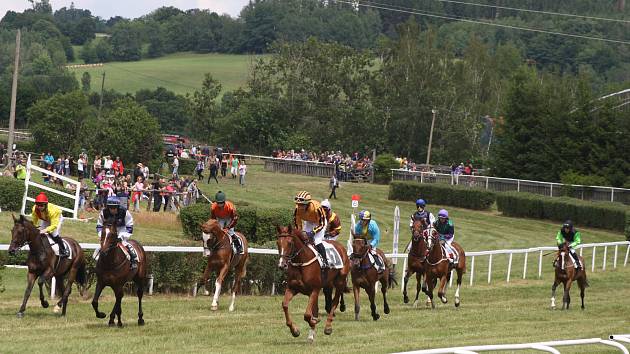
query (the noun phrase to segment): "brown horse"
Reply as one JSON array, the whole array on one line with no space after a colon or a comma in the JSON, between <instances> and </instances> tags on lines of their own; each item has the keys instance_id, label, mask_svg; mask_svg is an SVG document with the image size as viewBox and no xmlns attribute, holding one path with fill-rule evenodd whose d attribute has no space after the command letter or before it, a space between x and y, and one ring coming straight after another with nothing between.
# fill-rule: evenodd
<instances>
[{"instance_id":1,"label":"brown horse","mask_svg":"<svg viewBox=\"0 0 630 354\"><path fill-rule=\"evenodd\" d=\"M565 242L558 251L556 260L555 261L555 278L552 287L551 308L555 310L555 294L557 286L561 283L563 284L563 304L562 309L569 309L570 300L570 291L573 281L577 281L580 290L581 302L581 308L584 309L584 304L585 288L589 286L585 269L585 264L583 259L580 255L579 257L581 265L580 271L575 268L573 260L569 253L568 243Z\"/></svg>"},{"instance_id":2,"label":"brown horse","mask_svg":"<svg viewBox=\"0 0 630 354\"><path fill-rule=\"evenodd\" d=\"M414 307L417 307L419 294L422 286L422 277L425 271L426 259L426 244L423 237L423 223L419 219L413 222L412 231L412 237L410 250L408 254L408 261L403 282L403 299L404 303L408 303L409 299L407 295L407 288L408 280L415 272L417 284L416 289L417 290L414 303Z\"/></svg>"},{"instance_id":3,"label":"brown horse","mask_svg":"<svg viewBox=\"0 0 630 354\"><path fill-rule=\"evenodd\" d=\"M385 263L385 270L379 274L368 254L370 247L366 239L353 233L353 240L352 242L353 252L350 257L352 266L351 270L355 307L355 320L359 320L360 304L360 288L365 289L370 301L371 315L374 321L378 320L381 316L376 312L375 295L376 291L375 286L378 280L381 284L381 291L383 295L384 305L384 313L389 315L390 311L387 301L386 294L388 288L391 284L393 279L390 274L392 270L391 265L386 258L384 254L380 249L376 249L376 253L380 256Z\"/></svg>"},{"instance_id":4,"label":"brown horse","mask_svg":"<svg viewBox=\"0 0 630 354\"><path fill-rule=\"evenodd\" d=\"M206 246L211 251L211 255L207 258L207 264L202 277L202 284L206 287L210 275L212 271L217 271L217 277L215 283L215 291L211 307L213 311L218 310L218 300L221 290L223 282L229 270L234 268L235 272L234 281L232 287L232 292L231 303L229 307L229 311L234 311L236 293L240 292L241 284L241 279L246 275L246 263L248 259L248 244L244 235L238 232L236 234L243 244L243 250L244 254L234 254L231 244L229 235L223 230L218 221L214 219L210 219L201 226L203 233L209 235Z\"/></svg>"},{"instance_id":5,"label":"brown horse","mask_svg":"<svg viewBox=\"0 0 630 354\"><path fill-rule=\"evenodd\" d=\"M277 244L280 256L278 266L287 272L287 284L282 305L285 314L286 324L294 337L298 337L301 333L292 320L289 311L289 305L293 297L299 293L309 296L308 304L303 318L310 325L308 340L312 342L315 336L315 326L319 322L318 313L318 298L321 288L335 288L335 293L328 314L324 332L327 336L332 333L332 323L335 311L341 297L347 286L347 276L349 272L349 263L345 248L335 241L324 241L333 245L339 254L344 267L340 269L329 269L325 271L326 276L322 280L322 272L316 255L308 244L307 238L302 231L288 227L277 226L278 235Z\"/></svg>"},{"instance_id":6,"label":"brown horse","mask_svg":"<svg viewBox=\"0 0 630 354\"><path fill-rule=\"evenodd\" d=\"M105 222L100 239L100 251L95 270L97 277L97 281L94 296L92 302L92 306L96 314L96 318L105 318L106 314L98 311L98 300L103 289L107 286L111 287L115 295L116 301L109 318L109 326L113 326L117 315L117 326L122 328L121 315L122 311L121 306L121 302L124 294L123 287L127 282L132 281L135 283L138 300L138 325L144 325L142 306L142 300L146 276L146 269L147 265L146 256L144 249L137 241L133 240L127 241L136 249L138 265L136 269L132 269L126 254L122 248L124 247L118 239L117 230L113 217Z\"/></svg>"},{"instance_id":7,"label":"brown horse","mask_svg":"<svg viewBox=\"0 0 630 354\"><path fill-rule=\"evenodd\" d=\"M447 303L448 301L445 294L446 290L446 284L450 279L451 270L454 268L457 274L457 288L455 294L455 306L459 308L460 302L460 298L459 293L463 275L466 270L466 264L465 253L462 247L456 242L451 242L451 247L457 250L459 257L458 263L453 266L450 263L447 256L442 248L438 233L433 226L429 226L423 233L428 251L425 268L426 286L425 292L430 299L432 308L436 308L433 299L433 291L439 278L440 284L438 290L438 296L443 303Z\"/></svg>"},{"instance_id":8,"label":"brown horse","mask_svg":"<svg viewBox=\"0 0 630 354\"><path fill-rule=\"evenodd\" d=\"M55 313L60 311L63 317L66 313L68 298L71 292L72 285L75 281L80 285L79 289L82 294L86 283L86 276L85 272L86 266L84 255L80 245L74 240L70 238L63 238L71 248L72 259L58 257L54 253L52 248L46 238L40 234L39 229L22 215L17 219L13 215L14 225L12 231L12 239L8 252L14 254L25 245L29 244L29 251L27 261L28 272L27 279L28 283L24 295L23 302L17 314L17 318L22 318L35 281L38 277L38 283L40 294L40 301L43 308L47 308L49 304L45 299L43 291L43 284L55 276L62 295L54 309ZM64 279L67 275L67 284L64 289Z\"/></svg>"}]
</instances>

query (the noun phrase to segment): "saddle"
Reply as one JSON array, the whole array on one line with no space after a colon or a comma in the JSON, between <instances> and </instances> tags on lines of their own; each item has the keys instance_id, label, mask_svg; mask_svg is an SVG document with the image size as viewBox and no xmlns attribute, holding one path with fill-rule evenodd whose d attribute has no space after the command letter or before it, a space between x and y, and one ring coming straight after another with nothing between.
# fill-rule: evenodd
<instances>
[{"instance_id":1,"label":"saddle","mask_svg":"<svg viewBox=\"0 0 630 354\"><path fill-rule=\"evenodd\" d=\"M233 255L239 254L242 255L245 253L244 250L244 244L241 238L236 234L234 234L235 238L230 235L229 234L230 238L231 242L230 242L232 249ZM237 244L235 243L238 243L239 248L237 248ZM240 252L237 252L238 249L240 249Z\"/></svg>"},{"instance_id":2,"label":"saddle","mask_svg":"<svg viewBox=\"0 0 630 354\"><path fill-rule=\"evenodd\" d=\"M129 254L129 250L127 249L127 245L131 246L135 251L137 256L138 253L139 255L139 250L131 243L130 243L123 241L119 241L117 244L117 245L122 251L125 255L127 259L127 260L131 260L131 255ZM140 263L140 257L137 257L137 262Z\"/></svg>"},{"instance_id":3,"label":"saddle","mask_svg":"<svg viewBox=\"0 0 630 354\"><path fill-rule=\"evenodd\" d=\"M59 256L59 245L48 235L46 235L49 243L53 251L56 256ZM70 260L73 259L73 251L68 242L64 239L62 239L63 243L64 243L65 247L68 251L69 256L66 258Z\"/></svg>"},{"instance_id":4,"label":"saddle","mask_svg":"<svg viewBox=\"0 0 630 354\"><path fill-rule=\"evenodd\" d=\"M368 256L371 263L378 273L382 273L385 269L385 258L384 260L379 254L374 251L370 252L368 252ZM379 266L375 259L377 256L380 261L381 266Z\"/></svg>"},{"instance_id":5,"label":"saddle","mask_svg":"<svg viewBox=\"0 0 630 354\"><path fill-rule=\"evenodd\" d=\"M341 257L339 253L333 244L326 242L322 242L325 248L328 265L328 269L343 269L343 262ZM323 267L323 261L319 253L311 243L307 246L312 250L316 257L321 267Z\"/></svg>"}]
</instances>

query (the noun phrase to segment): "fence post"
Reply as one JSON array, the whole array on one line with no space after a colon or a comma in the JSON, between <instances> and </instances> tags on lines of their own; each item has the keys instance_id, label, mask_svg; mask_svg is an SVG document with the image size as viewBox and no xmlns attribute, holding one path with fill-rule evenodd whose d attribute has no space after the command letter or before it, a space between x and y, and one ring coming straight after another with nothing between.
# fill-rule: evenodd
<instances>
[{"instance_id":1,"label":"fence post","mask_svg":"<svg viewBox=\"0 0 630 354\"><path fill-rule=\"evenodd\" d=\"M618 245L615 245L614 257L613 264L613 268L616 268L617 264L618 249Z\"/></svg>"},{"instance_id":2,"label":"fence post","mask_svg":"<svg viewBox=\"0 0 630 354\"><path fill-rule=\"evenodd\" d=\"M423 179L424 173L425 172L421 172L420 175L421 179L421 183L424 183Z\"/></svg>"},{"instance_id":3,"label":"fence post","mask_svg":"<svg viewBox=\"0 0 630 354\"><path fill-rule=\"evenodd\" d=\"M626 255L625 253L624 268L627 265L629 253L630 253L630 242L627 246Z\"/></svg>"},{"instance_id":4,"label":"fence post","mask_svg":"<svg viewBox=\"0 0 630 354\"><path fill-rule=\"evenodd\" d=\"M554 184L550 183L550 197L553 197L553 185Z\"/></svg>"},{"instance_id":5,"label":"fence post","mask_svg":"<svg viewBox=\"0 0 630 354\"><path fill-rule=\"evenodd\" d=\"M523 274L523 279L526 279L527 266L528 258L528 252L526 252L525 255L524 263Z\"/></svg>"},{"instance_id":6,"label":"fence post","mask_svg":"<svg viewBox=\"0 0 630 354\"><path fill-rule=\"evenodd\" d=\"M611 188L611 202L614 202L614 188Z\"/></svg>"},{"instance_id":7,"label":"fence post","mask_svg":"<svg viewBox=\"0 0 630 354\"><path fill-rule=\"evenodd\" d=\"M510 276L512 264L513 253L510 253L509 256L508 266L507 277L507 281L509 284L510 278Z\"/></svg>"},{"instance_id":8,"label":"fence post","mask_svg":"<svg viewBox=\"0 0 630 354\"><path fill-rule=\"evenodd\" d=\"M471 286L473 285L474 273L475 260L475 256L472 256L471 264L470 277L470 281L469 285ZM628 249L630 250L630 245Z\"/></svg>"},{"instance_id":9,"label":"fence post","mask_svg":"<svg viewBox=\"0 0 630 354\"><path fill-rule=\"evenodd\" d=\"M488 188L489 184L488 186L489 179L490 178L486 177L486 184L485 189L488 190Z\"/></svg>"},{"instance_id":10,"label":"fence post","mask_svg":"<svg viewBox=\"0 0 630 354\"><path fill-rule=\"evenodd\" d=\"M539 280L540 279L542 275L542 264L543 250L540 250L539 255L538 275Z\"/></svg>"},{"instance_id":11,"label":"fence post","mask_svg":"<svg viewBox=\"0 0 630 354\"><path fill-rule=\"evenodd\" d=\"M488 277L488 283L489 285L491 281L492 267L492 260L493 256L491 253L489 256Z\"/></svg>"},{"instance_id":12,"label":"fence post","mask_svg":"<svg viewBox=\"0 0 630 354\"><path fill-rule=\"evenodd\" d=\"M148 295L153 295L154 279L153 275L151 273L148 277Z\"/></svg>"},{"instance_id":13,"label":"fence post","mask_svg":"<svg viewBox=\"0 0 630 354\"><path fill-rule=\"evenodd\" d=\"M520 180L517 179L517 192L520 192Z\"/></svg>"},{"instance_id":14,"label":"fence post","mask_svg":"<svg viewBox=\"0 0 630 354\"><path fill-rule=\"evenodd\" d=\"M607 246L604 246L604 252L603 261L602 270L605 270L606 269L607 253Z\"/></svg>"},{"instance_id":15,"label":"fence post","mask_svg":"<svg viewBox=\"0 0 630 354\"><path fill-rule=\"evenodd\" d=\"M596 247L597 246L593 246L592 255L592 267L591 272L594 272L595 267Z\"/></svg>"}]
</instances>

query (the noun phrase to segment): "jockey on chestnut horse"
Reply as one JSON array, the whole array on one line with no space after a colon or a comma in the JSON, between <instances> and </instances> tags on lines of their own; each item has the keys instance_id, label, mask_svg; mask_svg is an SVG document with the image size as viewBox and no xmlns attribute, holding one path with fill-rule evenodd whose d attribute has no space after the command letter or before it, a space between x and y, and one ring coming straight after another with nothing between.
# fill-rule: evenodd
<instances>
[{"instance_id":1,"label":"jockey on chestnut horse","mask_svg":"<svg viewBox=\"0 0 630 354\"><path fill-rule=\"evenodd\" d=\"M581 233L575 229L571 221L567 220L563 225L560 231L557 233L556 238L558 249L557 257L554 262L555 274L555 278L552 287L551 308L555 310L555 292L557 287L561 282L563 285L563 304L562 309L569 309L570 301L570 291L573 281L577 281L580 290L581 302L581 308L584 309L584 302L585 288L589 286L587 279L583 258L577 255L575 249L581 242Z\"/></svg>"}]
</instances>

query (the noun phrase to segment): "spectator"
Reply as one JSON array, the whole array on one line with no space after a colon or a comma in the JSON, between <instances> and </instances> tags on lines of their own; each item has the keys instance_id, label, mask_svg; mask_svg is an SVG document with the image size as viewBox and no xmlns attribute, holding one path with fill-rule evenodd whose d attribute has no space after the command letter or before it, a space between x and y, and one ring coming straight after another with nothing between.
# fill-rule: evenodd
<instances>
[{"instance_id":1,"label":"spectator","mask_svg":"<svg viewBox=\"0 0 630 354\"><path fill-rule=\"evenodd\" d=\"M47 166L51 166L53 165L55 160L53 156L50 152L47 152L45 156L44 155L44 160ZM52 171L52 168L51 169Z\"/></svg>"},{"instance_id":2,"label":"spectator","mask_svg":"<svg viewBox=\"0 0 630 354\"><path fill-rule=\"evenodd\" d=\"M70 172L70 159L68 155L66 155L64 159L64 168L65 172L64 174L69 177L71 175Z\"/></svg>"},{"instance_id":3,"label":"spectator","mask_svg":"<svg viewBox=\"0 0 630 354\"><path fill-rule=\"evenodd\" d=\"M58 158L56 163L54 166L54 172L60 175L63 175L64 173L64 165L62 159L63 158Z\"/></svg>"},{"instance_id":4,"label":"spectator","mask_svg":"<svg viewBox=\"0 0 630 354\"><path fill-rule=\"evenodd\" d=\"M112 173L113 161L110 156L105 156L104 159L103 168L105 169L106 173Z\"/></svg>"},{"instance_id":5,"label":"spectator","mask_svg":"<svg viewBox=\"0 0 630 354\"><path fill-rule=\"evenodd\" d=\"M228 161L226 155L220 155L222 156L221 165L221 174L224 179L226 177Z\"/></svg>"},{"instance_id":6,"label":"spectator","mask_svg":"<svg viewBox=\"0 0 630 354\"><path fill-rule=\"evenodd\" d=\"M23 165L21 160L18 160L16 165L14 174L17 179L20 180L25 180L26 178L26 169Z\"/></svg>"},{"instance_id":7,"label":"spectator","mask_svg":"<svg viewBox=\"0 0 630 354\"><path fill-rule=\"evenodd\" d=\"M158 179L154 174L154 180L152 184L153 196L153 211L155 212L159 212L161 207L162 201L162 196L161 192L163 183L163 179Z\"/></svg>"},{"instance_id":8,"label":"spectator","mask_svg":"<svg viewBox=\"0 0 630 354\"><path fill-rule=\"evenodd\" d=\"M199 180L203 180L204 163L202 157L199 157L197 163L195 171L196 171Z\"/></svg>"},{"instance_id":9,"label":"spectator","mask_svg":"<svg viewBox=\"0 0 630 354\"><path fill-rule=\"evenodd\" d=\"M208 179L208 185L210 182L210 178L214 178L217 184L219 183L217 177L218 170L220 163L219 159L216 157L212 157L211 162L209 162L209 166L210 172Z\"/></svg>"},{"instance_id":10,"label":"spectator","mask_svg":"<svg viewBox=\"0 0 630 354\"><path fill-rule=\"evenodd\" d=\"M141 163L137 163L136 166L133 171L133 181L138 181L138 177L143 177L143 181L144 179L144 175L142 170L143 166L143 164Z\"/></svg>"},{"instance_id":11,"label":"spectator","mask_svg":"<svg viewBox=\"0 0 630 354\"><path fill-rule=\"evenodd\" d=\"M177 156L175 156L172 164L173 168L172 172L173 176L178 176L179 160Z\"/></svg>"},{"instance_id":12,"label":"spectator","mask_svg":"<svg viewBox=\"0 0 630 354\"><path fill-rule=\"evenodd\" d=\"M242 160L238 168L239 178L239 184L243 187L245 183L245 176L247 171L247 167L245 161L246 160Z\"/></svg>"},{"instance_id":13,"label":"spectator","mask_svg":"<svg viewBox=\"0 0 630 354\"><path fill-rule=\"evenodd\" d=\"M114 175L116 176L125 174L124 173L124 168L123 163L120 159L120 157L116 157L116 159L112 164L112 168L114 171Z\"/></svg>"},{"instance_id":14,"label":"spectator","mask_svg":"<svg viewBox=\"0 0 630 354\"><path fill-rule=\"evenodd\" d=\"M132 196L132 200L134 207L133 211L136 212L140 212L140 204L142 197L142 196L144 189L144 179L142 175L138 175L136 179L136 183L134 185L132 189L133 193Z\"/></svg>"},{"instance_id":15,"label":"spectator","mask_svg":"<svg viewBox=\"0 0 630 354\"><path fill-rule=\"evenodd\" d=\"M93 165L93 169L94 175L95 177L99 175L101 171L102 167L102 160L100 156L101 155L96 155L94 161Z\"/></svg>"},{"instance_id":16,"label":"spectator","mask_svg":"<svg viewBox=\"0 0 630 354\"><path fill-rule=\"evenodd\" d=\"M336 190L339 186L339 182L336 175L334 174L333 174L330 180L329 185L330 183L331 192L328 198L329 199L333 198L336 199L337 199L336 194Z\"/></svg>"},{"instance_id":17,"label":"spectator","mask_svg":"<svg viewBox=\"0 0 630 354\"><path fill-rule=\"evenodd\" d=\"M163 195L162 193L164 200L164 211L166 212L167 210L170 206L171 199L173 198L175 192L176 192L172 181L171 181L163 187Z\"/></svg>"},{"instance_id":18,"label":"spectator","mask_svg":"<svg viewBox=\"0 0 630 354\"><path fill-rule=\"evenodd\" d=\"M237 156L231 156L231 166L230 170L231 176L234 180L238 174L238 172L239 160Z\"/></svg>"},{"instance_id":19,"label":"spectator","mask_svg":"<svg viewBox=\"0 0 630 354\"><path fill-rule=\"evenodd\" d=\"M84 177L84 169L86 164L87 164L86 160L86 156L83 154L82 153L79 157L79 158L77 161L77 176L79 181L81 181Z\"/></svg>"}]
</instances>

